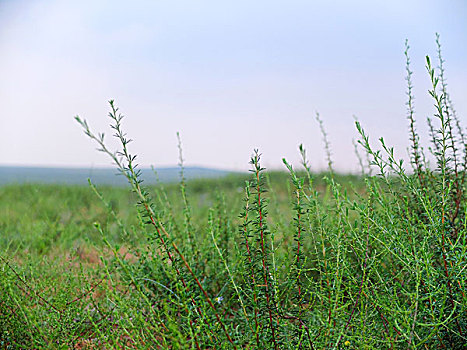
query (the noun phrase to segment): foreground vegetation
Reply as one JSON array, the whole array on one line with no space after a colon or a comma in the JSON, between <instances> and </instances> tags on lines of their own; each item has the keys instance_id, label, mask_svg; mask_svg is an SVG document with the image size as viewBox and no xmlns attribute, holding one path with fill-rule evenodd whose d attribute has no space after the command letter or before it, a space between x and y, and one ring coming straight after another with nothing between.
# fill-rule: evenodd
<instances>
[{"instance_id":1,"label":"foreground vegetation","mask_svg":"<svg viewBox=\"0 0 467 350\"><path fill-rule=\"evenodd\" d=\"M122 130L122 117L111 100L110 121L122 148L116 152L107 149L103 134L94 134L85 120L77 118L85 133L99 145L100 150L110 156L131 187L131 193L121 188L30 186L12 186L1 188L1 207L0 343L7 348L61 348L260 349L464 349L467 342L466 256L467 206L465 181L467 162L466 139L447 92L441 49L436 71L427 57L427 69L432 85L431 96L435 103L434 117L428 119L432 146L423 148L415 126L410 65L407 52L408 112L411 163L409 169L395 157L393 149L380 138L380 150L375 149L360 124L355 123L360 136L362 177L341 177L333 172L328 141L321 122L328 157L329 173L314 175L301 146L302 163L299 172L284 160L288 173L264 173L257 150L251 157L251 175L186 183L183 176L183 157L180 153L181 184L146 188L140 180L135 157L128 152L129 141Z\"/></svg>"}]
</instances>

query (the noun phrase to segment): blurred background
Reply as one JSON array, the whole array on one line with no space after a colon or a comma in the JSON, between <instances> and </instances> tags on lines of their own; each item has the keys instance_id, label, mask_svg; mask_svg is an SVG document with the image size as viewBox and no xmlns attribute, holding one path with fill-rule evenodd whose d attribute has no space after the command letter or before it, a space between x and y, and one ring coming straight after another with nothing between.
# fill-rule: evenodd
<instances>
[{"instance_id":1,"label":"blurred background","mask_svg":"<svg viewBox=\"0 0 467 350\"><path fill-rule=\"evenodd\" d=\"M263 155L263 165L271 169L282 169L282 157L298 165L299 159L298 144L303 143L310 157L312 168L317 171L327 168L319 127L314 118L318 110L328 132L336 169L341 172L357 172L358 163L353 150L352 139L357 137L353 115L357 116L374 143L381 135L396 148L398 156L407 158L406 92L404 44L408 38L411 49L416 115L421 135L426 136L425 118L434 111L427 91L430 87L425 67L425 55L436 57L435 33L440 32L450 93L459 115L465 126L467 110L467 2L463 0L442 1L270 1L177 1L42 1L0 0L0 166L20 166L96 168L111 166L109 158L95 150L95 145L85 136L73 117L77 115L86 119L95 131L105 132L111 145L116 145L108 125L108 99L114 99L125 116L124 128L134 141L130 146L131 153L138 154L141 166L171 167L178 163L176 131L180 132L187 166L243 171L249 169L249 158L256 147Z\"/></svg>"}]
</instances>

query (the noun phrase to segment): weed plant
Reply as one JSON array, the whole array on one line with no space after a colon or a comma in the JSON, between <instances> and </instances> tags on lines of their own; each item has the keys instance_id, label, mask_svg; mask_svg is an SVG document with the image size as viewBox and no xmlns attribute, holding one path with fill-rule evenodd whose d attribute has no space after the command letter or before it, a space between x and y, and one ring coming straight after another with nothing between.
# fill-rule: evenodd
<instances>
[{"instance_id":1,"label":"weed plant","mask_svg":"<svg viewBox=\"0 0 467 350\"><path fill-rule=\"evenodd\" d=\"M109 150L102 134L93 132L85 120L75 117L84 131L112 161L130 185L136 208L123 215L109 192L89 185L102 204L96 210L94 202L86 202L95 214L85 220L96 222L88 231L100 234L103 244L92 243L99 260L94 265L69 257L65 260L35 259L22 254L19 260L1 256L0 340L3 348L141 348L176 349L465 349L467 342L467 263L466 136L448 93L440 42L437 35L438 63L435 69L427 56L426 67L431 84L430 94L436 111L427 121L431 138L429 147L422 146L415 121L413 88L408 47L406 43L407 116L411 146L409 167L396 158L393 150L382 137L376 150L360 123L356 121L362 175L354 186L350 186L334 173L330 147L322 119L317 115L326 150L329 171L322 180L313 173L304 148L298 147L302 158L300 171L284 159L289 175L289 181L280 186L261 166L261 155L255 150L251 160L251 174L241 186L237 180L226 180L227 195L218 190L206 199L199 183L187 183L184 178L182 148L179 140L181 177L178 200L173 198L173 190L162 186L146 188L142 182L136 156L129 152L130 141L122 129L123 116L111 100L109 120L121 147L118 151ZM46 214L48 225L60 225L65 231L69 221ZM13 240L5 251L20 251L23 244ZM42 252L43 246L27 246ZM48 247L58 238L49 238Z\"/></svg>"}]
</instances>

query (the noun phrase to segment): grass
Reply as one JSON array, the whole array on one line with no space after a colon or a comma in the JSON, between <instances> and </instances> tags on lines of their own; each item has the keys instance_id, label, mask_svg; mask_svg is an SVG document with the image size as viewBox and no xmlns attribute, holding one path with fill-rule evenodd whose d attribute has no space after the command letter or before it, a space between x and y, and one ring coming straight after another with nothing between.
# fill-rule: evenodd
<instances>
[{"instance_id":1,"label":"grass","mask_svg":"<svg viewBox=\"0 0 467 350\"><path fill-rule=\"evenodd\" d=\"M323 120L316 116L323 135L329 171L325 174L313 174L301 145L302 164L298 167L283 160L287 172L267 172L261 166L261 156L256 150L251 157L251 173L214 180L184 181L182 149L180 145L181 183L146 187L141 180L136 157L129 152L130 142L123 130L123 117L112 100L109 114L112 130L122 146L116 151L108 149L103 134L94 133L84 119L76 118L86 134L112 159L116 167L128 181L130 188L27 185L0 187L1 205L0 345L4 348L24 348L289 349L464 349L467 342L466 256L467 206L465 181L467 162L466 137L448 94L440 43L438 38L438 68L427 58L426 64L435 110L428 122L431 138L429 148L420 140L414 115L409 49L406 44L408 138L411 143L409 166L395 158L393 149L381 138L376 149L360 123L355 122L360 138L357 150L362 168L361 177L334 174L331 149Z\"/></svg>"}]
</instances>

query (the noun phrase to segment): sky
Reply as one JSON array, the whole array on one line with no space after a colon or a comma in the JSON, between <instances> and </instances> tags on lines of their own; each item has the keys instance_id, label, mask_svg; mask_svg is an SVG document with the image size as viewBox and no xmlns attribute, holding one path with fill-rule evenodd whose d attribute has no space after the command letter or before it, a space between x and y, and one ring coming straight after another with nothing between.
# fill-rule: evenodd
<instances>
[{"instance_id":1,"label":"sky","mask_svg":"<svg viewBox=\"0 0 467 350\"><path fill-rule=\"evenodd\" d=\"M130 152L137 155L141 166L170 167L179 163L176 132L180 132L186 166L202 166L232 170L247 170L254 149L260 150L264 167L283 170L282 157L299 166L298 144L304 144L313 170L318 171L326 167L322 138L314 115L319 112L328 133L336 170L343 172L355 172L359 168L351 140L358 139L353 116L358 118L376 147L379 136L395 147L397 156L406 158L408 144L404 44L409 39L415 98L416 117L421 136L426 137L425 117L434 112L427 91L430 87L425 65L425 55L436 57L435 33L440 32L450 94L465 127L467 123L467 6L466 0L354 1L197 0L111 1L0 0L0 165L79 167L106 167L112 164L84 134L74 119L75 114L87 120L93 130L105 133L110 146L118 147L109 128L108 101L112 98L125 116L123 127L131 139Z\"/></svg>"}]
</instances>

